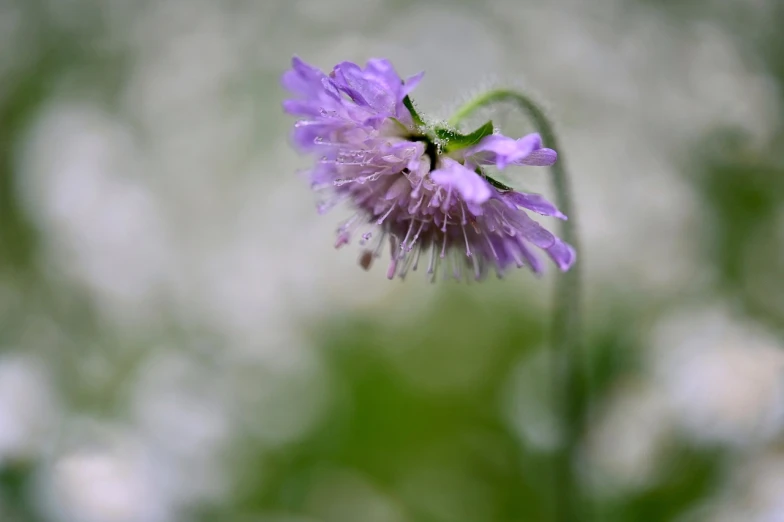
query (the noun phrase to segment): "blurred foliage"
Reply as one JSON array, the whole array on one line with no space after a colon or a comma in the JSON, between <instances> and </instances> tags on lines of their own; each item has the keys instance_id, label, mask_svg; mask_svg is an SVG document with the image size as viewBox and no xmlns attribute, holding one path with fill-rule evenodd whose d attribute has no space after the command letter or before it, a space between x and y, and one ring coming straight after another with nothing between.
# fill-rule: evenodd
<instances>
[{"instance_id":1,"label":"blurred foliage","mask_svg":"<svg viewBox=\"0 0 784 522\"><path fill-rule=\"evenodd\" d=\"M711 232L703 237L706 248L706 258L714 260L719 271L717 285L730 295L737 297L748 314L780 330L784 324L784 286L779 275L784 264L784 251L778 231L782 225L782 203L784 199L784 133L771 143L757 146L750 139L737 132L725 131L709 138L699 158L703 160L696 180L707 214L705 230Z\"/></svg>"},{"instance_id":2,"label":"blurred foliage","mask_svg":"<svg viewBox=\"0 0 784 522\"><path fill-rule=\"evenodd\" d=\"M272 457L274 471L260 483L246 482L239 504L250 511L268 509L298 512L305 511L310 480L323 468L351 469L372 479L374 485L400 501L407 518L414 520L485 520L543 518L548 497L547 460L520 447L494 405L506 381L507 372L516 359L542 342L542 329L535 316L522 313L518 305L476 302L465 290L445 293L430 312L414 323L392 327L376 319L355 319L347 324L332 325L330 334L319 342L326 352L327 363L344 391L327 416L328 422L299 446ZM472 353L481 352L483 369L475 385L432 394L424 393L391 367L389 357L403 350L408 361L421 375L473 371L460 365L471 365ZM407 488L406 480L421 468L443 474L432 479L447 481L439 487L458 487L456 491L444 491L451 505L439 506L443 499L428 499ZM250 468L270 468L269 455L249 462Z\"/></svg>"}]
</instances>

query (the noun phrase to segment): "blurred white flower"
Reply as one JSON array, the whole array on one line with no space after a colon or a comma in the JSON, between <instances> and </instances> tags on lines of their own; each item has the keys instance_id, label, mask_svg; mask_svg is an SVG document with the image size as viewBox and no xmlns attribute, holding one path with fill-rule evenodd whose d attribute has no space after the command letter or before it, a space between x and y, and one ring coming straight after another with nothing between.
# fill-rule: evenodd
<instances>
[{"instance_id":1,"label":"blurred white flower","mask_svg":"<svg viewBox=\"0 0 784 522\"><path fill-rule=\"evenodd\" d=\"M754 463L745 479L749 485L748 502L756 516L752 520L760 522L784 522L784 455L778 454L773 456L769 455L764 456Z\"/></svg>"},{"instance_id":2,"label":"blurred white flower","mask_svg":"<svg viewBox=\"0 0 784 522\"><path fill-rule=\"evenodd\" d=\"M784 352L776 339L760 328L734 318L722 307L698 309L683 308L674 310L660 321L653 332L652 371L656 384L664 393L682 428L697 440L743 446L771 439L781 430L784 419Z\"/></svg>"},{"instance_id":3,"label":"blurred white flower","mask_svg":"<svg viewBox=\"0 0 784 522\"><path fill-rule=\"evenodd\" d=\"M525 355L512 367L502 397L502 406L505 419L520 438L533 447L543 451L552 451L558 449L562 441L562 425L556 414L553 389L551 352L546 349L538 349Z\"/></svg>"},{"instance_id":4,"label":"blurred white flower","mask_svg":"<svg viewBox=\"0 0 784 522\"><path fill-rule=\"evenodd\" d=\"M438 449L433 449L429 454L421 456L414 467L408 470L399 480L397 489L399 496L410 511L428 520L441 521L455 520L463 517L467 520L492 520L498 518L498 507L495 503L495 491L491 483L484 480L482 476L466 466L461 466L455 459L438 455Z\"/></svg>"},{"instance_id":5,"label":"blurred white flower","mask_svg":"<svg viewBox=\"0 0 784 522\"><path fill-rule=\"evenodd\" d=\"M5 461L35 457L42 448L56 420L57 411L48 374L38 360L24 355L2 354L0 358L0 467Z\"/></svg>"},{"instance_id":6,"label":"blurred white flower","mask_svg":"<svg viewBox=\"0 0 784 522\"><path fill-rule=\"evenodd\" d=\"M735 522L741 520L745 522L784 522L784 456L780 453L769 453L763 452L753 456L733 469L730 483L723 489L709 508L711 515L710 520L717 522Z\"/></svg>"},{"instance_id":7,"label":"blurred white flower","mask_svg":"<svg viewBox=\"0 0 784 522\"><path fill-rule=\"evenodd\" d=\"M220 383L221 375L216 373L207 363L194 356L163 348L156 351L142 363L132 393L132 412L140 436L155 454L158 465L165 468L169 496L179 504L219 498L225 493L227 486L226 472L219 457L227 447L232 429L229 404Z\"/></svg>"},{"instance_id":8,"label":"blurred white flower","mask_svg":"<svg viewBox=\"0 0 784 522\"><path fill-rule=\"evenodd\" d=\"M322 421L333 400L334 387L327 369L316 351L309 346L276 346L282 353L289 349L293 353L276 361L267 355L260 358L247 354L239 354L229 359L226 374L231 384L231 400L236 412L241 416L237 426L244 435L254 437L262 447L276 448L298 442L308 435Z\"/></svg>"},{"instance_id":9,"label":"blurred white flower","mask_svg":"<svg viewBox=\"0 0 784 522\"><path fill-rule=\"evenodd\" d=\"M672 434L672 417L663 394L646 382L626 382L620 384L612 393L604 409L592 425L586 443L586 458L589 465L585 469L589 474L597 494L611 496L620 495L649 486L655 478L667 449L666 445Z\"/></svg>"},{"instance_id":10,"label":"blurred white flower","mask_svg":"<svg viewBox=\"0 0 784 522\"><path fill-rule=\"evenodd\" d=\"M319 519L325 522L367 522L371 520L375 522L403 522L407 520L404 511L395 498L373 484L360 474L350 470L326 469L316 473L306 501L307 512L317 515Z\"/></svg>"},{"instance_id":11,"label":"blurred white flower","mask_svg":"<svg viewBox=\"0 0 784 522\"><path fill-rule=\"evenodd\" d=\"M121 324L135 324L140 320L153 320L159 308L154 304L166 275L170 254L161 210L154 196L140 177L140 162L129 129L118 119L88 104L55 101L45 107L31 131L21 159L23 189L33 214L43 229L44 243L53 276L68 275L87 287L107 318Z\"/></svg>"},{"instance_id":12,"label":"blurred white flower","mask_svg":"<svg viewBox=\"0 0 784 522\"><path fill-rule=\"evenodd\" d=\"M103 447L82 448L69 451L56 458L44 473L43 479L44 489L42 493L48 501L47 506L51 520L66 522L164 522L174 520L170 503L161 485L161 474L151 455L145 447L132 439L118 440Z\"/></svg>"}]
</instances>

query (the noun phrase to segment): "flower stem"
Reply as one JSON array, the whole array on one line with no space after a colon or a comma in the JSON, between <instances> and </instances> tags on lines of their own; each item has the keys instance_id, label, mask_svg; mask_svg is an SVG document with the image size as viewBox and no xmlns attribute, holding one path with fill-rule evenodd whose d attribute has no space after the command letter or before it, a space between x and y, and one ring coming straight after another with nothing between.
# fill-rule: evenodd
<instances>
[{"instance_id":1,"label":"flower stem","mask_svg":"<svg viewBox=\"0 0 784 522\"><path fill-rule=\"evenodd\" d=\"M571 269L556 280L554 311L551 332L554 392L563 429L562 449L559 453L555 464L554 519L559 522L576 522L587 518L580 508L581 500L574 471L577 462L578 436L582 426L584 407L582 403L580 373L577 369L580 352L580 283L579 264L575 264ZM503 102L512 102L528 114L546 146L558 151L558 161L551 167L556 204L562 212L568 216L568 221L562 221L560 236L580 253L576 227L576 219L564 154L559 144L553 127L541 108L526 95L507 89L490 90L480 95L459 108L450 120L450 124L456 125L480 108Z\"/></svg>"}]
</instances>

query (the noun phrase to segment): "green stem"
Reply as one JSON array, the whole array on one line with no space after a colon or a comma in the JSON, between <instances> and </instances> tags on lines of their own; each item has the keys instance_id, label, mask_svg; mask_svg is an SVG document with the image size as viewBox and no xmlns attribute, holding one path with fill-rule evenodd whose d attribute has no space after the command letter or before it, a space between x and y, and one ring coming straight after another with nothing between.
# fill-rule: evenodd
<instances>
[{"instance_id":1,"label":"green stem","mask_svg":"<svg viewBox=\"0 0 784 522\"><path fill-rule=\"evenodd\" d=\"M583 407L581 393L580 373L577 369L577 363L580 357L580 284L579 263L556 280L554 311L552 326L552 358L554 366L554 383L559 413L562 418L563 436L563 446L555 466L555 520L562 522L584 521L587 517L581 508L581 500L574 475L574 468L577 460L578 436L582 426ZM449 122L456 126L463 120L479 109L499 102L512 102L528 114L543 140L544 144L558 152L558 161L551 167L556 204L562 212L568 216L568 220L562 222L560 234L562 238L573 246L579 255L580 251L575 223L576 219L564 154L560 147L552 125L540 107L527 96L508 89L491 90L480 95L459 108Z\"/></svg>"}]
</instances>

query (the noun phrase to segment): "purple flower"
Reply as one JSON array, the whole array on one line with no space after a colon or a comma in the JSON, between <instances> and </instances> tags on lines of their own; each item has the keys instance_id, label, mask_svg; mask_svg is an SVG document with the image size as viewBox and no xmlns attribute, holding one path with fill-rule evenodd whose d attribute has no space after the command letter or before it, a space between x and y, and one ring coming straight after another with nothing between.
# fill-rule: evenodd
<instances>
[{"instance_id":1,"label":"purple flower","mask_svg":"<svg viewBox=\"0 0 784 522\"><path fill-rule=\"evenodd\" d=\"M484 169L490 165L502 170L511 165L549 166L558 159L555 151L543 147L539 134L530 134L517 140L494 134L490 122L470 135L462 135L451 129L425 125L407 96L420 80L422 73L402 81L388 60L370 60L364 68L349 62L340 63L328 75L295 57L281 82L294 96L283 103L285 111L301 118L294 124L293 141L301 151L315 154L317 162L309 172L313 188L327 193L327 198L319 204L320 213L346 200L357 212L337 229L336 248L348 244L356 237L363 248L359 263L367 270L388 241L391 255L387 275L405 277L409 270L416 270L424 253L428 273L433 279L437 270L442 270L445 276L483 278L492 267L500 275L511 266L527 266L538 275L545 268L535 250L543 249L563 272L575 262L575 250L529 217L525 210L566 220L556 207L540 195L515 191L491 178Z\"/></svg>"}]
</instances>

